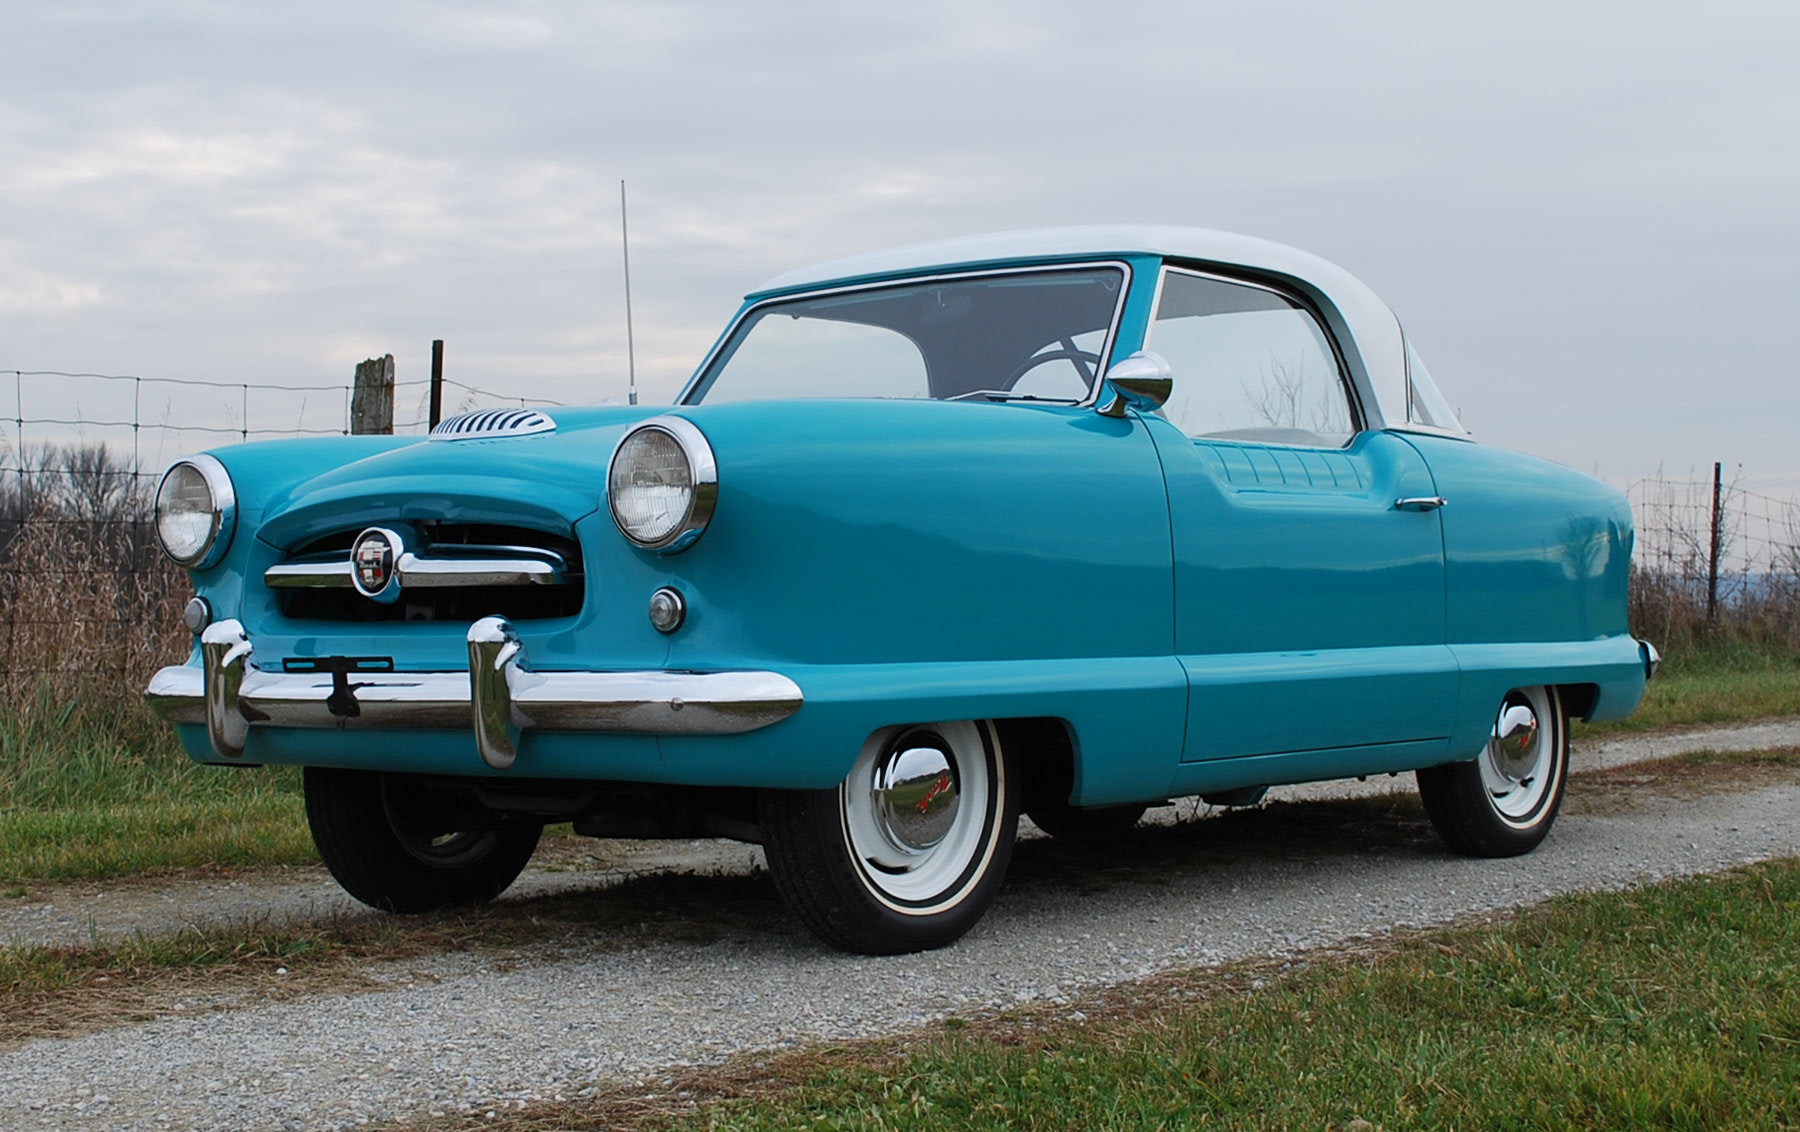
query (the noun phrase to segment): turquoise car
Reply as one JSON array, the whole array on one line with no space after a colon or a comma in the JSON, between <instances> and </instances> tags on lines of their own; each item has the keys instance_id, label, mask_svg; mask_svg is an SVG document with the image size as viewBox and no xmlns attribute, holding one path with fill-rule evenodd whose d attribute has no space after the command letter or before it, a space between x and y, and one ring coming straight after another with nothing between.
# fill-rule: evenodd
<instances>
[{"instance_id":1,"label":"turquoise car","mask_svg":"<svg viewBox=\"0 0 1800 1132\"><path fill-rule=\"evenodd\" d=\"M750 294L674 405L476 412L443 421L426 437L354 437L241 444L177 462L160 485L156 522L166 553L192 573L192 657L155 675L147 696L201 763L302 765L311 832L330 871L360 901L404 913L493 898L515 880L550 821L598 838L723 837L758 843L792 914L833 946L876 954L943 946L972 928L996 896L1023 816L1059 838L1117 831L1172 796L1249 806L1271 785L1413 770L1433 825L1455 851L1494 857L1528 852L1548 834L1565 788L1569 719L1617 719L1634 710L1658 657L1626 627L1632 516L1619 491L1560 466L1472 441L1384 303L1346 271L1291 247L1187 228L1102 227L1005 234L888 251L788 273Z\"/></svg>"}]
</instances>

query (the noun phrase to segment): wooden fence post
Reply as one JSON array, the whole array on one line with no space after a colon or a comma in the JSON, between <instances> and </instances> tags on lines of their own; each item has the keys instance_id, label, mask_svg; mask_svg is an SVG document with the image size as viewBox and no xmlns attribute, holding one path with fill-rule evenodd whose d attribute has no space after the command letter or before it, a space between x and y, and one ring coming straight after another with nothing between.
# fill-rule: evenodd
<instances>
[{"instance_id":1,"label":"wooden fence post","mask_svg":"<svg viewBox=\"0 0 1800 1132\"><path fill-rule=\"evenodd\" d=\"M395 362L392 353L379 358L366 360L356 366L351 408L351 432L355 434L392 434L395 378Z\"/></svg>"}]
</instances>

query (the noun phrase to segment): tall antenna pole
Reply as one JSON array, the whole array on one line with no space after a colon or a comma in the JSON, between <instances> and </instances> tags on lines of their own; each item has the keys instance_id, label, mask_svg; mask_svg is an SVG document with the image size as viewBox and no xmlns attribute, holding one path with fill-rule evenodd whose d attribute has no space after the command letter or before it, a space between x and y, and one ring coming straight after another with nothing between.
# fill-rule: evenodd
<instances>
[{"instance_id":1,"label":"tall antenna pole","mask_svg":"<svg viewBox=\"0 0 1800 1132\"><path fill-rule=\"evenodd\" d=\"M635 406L638 402L637 390L635 382L635 357L632 320L629 263L629 249L626 184L622 178L620 187L621 203L621 224L628 348L628 403Z\"/></svg>"}]
</instances>

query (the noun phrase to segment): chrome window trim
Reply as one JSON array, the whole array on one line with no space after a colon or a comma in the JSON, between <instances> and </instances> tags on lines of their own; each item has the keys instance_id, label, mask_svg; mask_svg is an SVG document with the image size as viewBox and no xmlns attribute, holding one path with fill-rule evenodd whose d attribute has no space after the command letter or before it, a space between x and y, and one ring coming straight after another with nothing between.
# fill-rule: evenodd
<instances>
[{"instance_id":1,"label":"chrome window trim","mask_svg":"<svg viewBox=\"0 0 1800 1132\"><path fill-rule=\"evenodd\" d=\"M1421 434L1465 441L1474 442L1473 434L1463 427L1453 429L1423 424L1413 420L1413 404L1414 384L1412 378L1412 351L1409 347L1409 340L1402 325L1401 331L1405 402L1402 423L1387 426L1393 431ZM1441 398L1442 392L1437 390Z\"/></svg>"},{"instance_id":2,"label":"chrome window trim","mask_svg":"<svg viewBox=\"0 0 1800 1132\"><path fill-rule=\"evenodd\" d=\"M1259 281L1172 263L1165 261L1162 266L1147 323L1143 349L1151 350L1165 285L1169 274L1180 274L1265 291L1292 304L1312 319L1321 336L1331 349L1341 388L1345 391L1353 425L1351 434L1344 444L1322 450L1341 451L1351 446L1358 435L1371 430L1371 416L1364 406L1365 393L1354 379L1344 350L1316 305L1302 296L1284 288ZM1247 443L1226 437L1189 437L1190 440L1230 443ZM1307 448L1315 446L1256 441L1259 446Z\"/></svg>"},{"instance_id":3,"label":"chrome window trim","mask_svg":"<svg viewBox=\"0 0 1800 1132\"><path fill-rule=\"evenodd\" d=\"M167 478L184 464L192 467L200 473L213 499L215 514L212 532L199 554L184 560L169 552L158 530L157 535L158 546L169 559L184 568L192 570L205 570L217 565L229 547L235 528L237 505L234 486L223 463L209 454L202 453L180 459L172 463L159 480L153 503L152 522L156 523L155 502L160 501Z\"/></svg>"},{"instance_id":4,"label":"chrome window trim","mask_svg":"<svg viewBox=\"0 0 1800 1132\"><path fill-rule=\"evenodd\" d=\"M1133 281L1132 266L1128 261L1110 258L1057 263L1045 263L916 275L810 290L802 290L766 297L741 310L715 342L675 401L676 406L704 405L705 401L691 402L689 398L746 320L764 307L783 303L857 292L1010 275L1115 268L1122 272L1121 282L1091 387L1086 398L1069 407L1090 409L1098 400L1106 369L1110 367L1124 309Z\"/></svg>"},{"instance_id":5,"label":"chrome window trim","mask_svg":"<svg viewBox=\"0 0 1800 1132\"><path fill-rule=\"evenodd\" d=\"M685 549L700 537L709 524L716 507L718 491L718 468L715 455L704 433L690 421L671 413L644 420L627 430L615 445L606 465L605 493L608 511L619 531L632 545L661 554L672 554ZM640 541L629 533L617 513L611 488L613 469L620 452L632 437L645 430L658 430L674 439L687 457L694 482L692 498L683 520L668 536L652 542Z\"/></svg>"},{"instance_id":6,"label":"chrome window trim","mask_svg":"<svg viewBox=\"0 0 1800 1132\"><path fill-rule=\"evenodd\" d=\"M1475 443L1475 437L1468 432L1445 429L1410 421L1388 425L1386 431L1427 435Z\"/></svg>"}]
</instances>

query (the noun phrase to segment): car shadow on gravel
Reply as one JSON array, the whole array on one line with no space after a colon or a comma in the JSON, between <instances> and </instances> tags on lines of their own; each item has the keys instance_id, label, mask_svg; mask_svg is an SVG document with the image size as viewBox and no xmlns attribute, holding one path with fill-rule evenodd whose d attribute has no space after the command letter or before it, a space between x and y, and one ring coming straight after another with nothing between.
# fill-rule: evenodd
<instances>
[{"instance_id":1,"label":"car shadow on gravel","mask_svg":"<svg viewBox=\"0 0 1800 1132\"><path fill-rule=\"evenodd\" d=\"M1149 822L1099 838L1027 838L1016 845L1007 883L1010 888L1094 893L1127 884L1164 884L1201 872L1229 869L1247 860L1307 859L1360 854L1444 854L1415 795L1396 795L1325 801L1273 802L1253 808L1199 813L1171 824ZM807 939L781 905L767 872L710 875L681 872L649 873L588 890L508 900L485 911L484 916L531 922L560 936L564 947L578 938L584 946L681 942L703 945L726 939L747 942L759 938Z\"/></svg>"},{"instance_id":2,"label":"car shadow on gravel","mask_svg":"<svg viewBox=\"0 0 1800 1132\"><path fill-rule=\"evenodd\" d=\"M1307 859L1356 854L1443 853L1415 796L1398 794L1356 799L1269 803L1253 808L1199 813L1171 824L1150 822L1100 838L1027 838L1017 843L1007 881L1009 888L1094 893L1125 884L1159 884L1257 859ZM728 939L740 943L781 940L810 947L809 938L787 914L765 869L746 872L651 871L597 886L543 895L511 898L459 918L479 936L583 949L679 943L705 945Z\"/></svg>"},{"instance_id":3,"label":"car shadow on gravel","mask_svg":"<svg viewBox=\"0 0 1800 1132\"><path fill-rule=\"evenodd\" d=\"M1158 884L1198 872L1229 868L1244 861L1278 859L1297 860L1360 854L1444 854L1415 794L1398 793L1370 797L1299 802L1273 801L1256 807L1208 813L1203 809L1172 824L1145 823L1128 830L1089 838L1038 838L1019 843L1008 876L1008 885L1021 889L1052 886L1081 891L1099 891L1117 884Z\"/></svg>"},{"instance_id":4,"label":"car shadow on gravel","mask_svg":"<svg viewBox=\"0 0 1800 1132\"><path fill-rule=\"evenodd\" d=\"M567 928L569 934L593 940L606 939L621 945L675 942L706 944L728 937L741 938L776 931L787 934L786 916L767 871L759 869L747 874L649 873L594 889L509 900L493 906L485 913Z\"/></svg>"}]
</instances>

